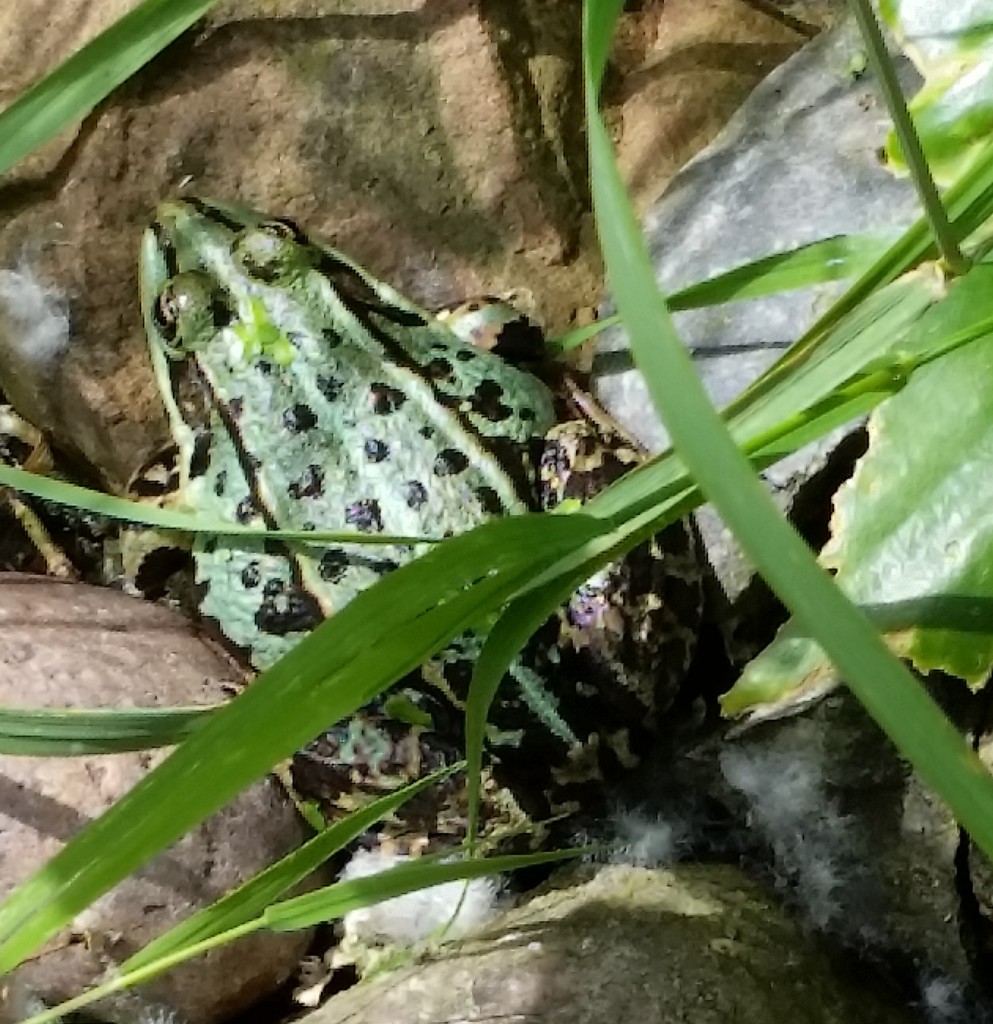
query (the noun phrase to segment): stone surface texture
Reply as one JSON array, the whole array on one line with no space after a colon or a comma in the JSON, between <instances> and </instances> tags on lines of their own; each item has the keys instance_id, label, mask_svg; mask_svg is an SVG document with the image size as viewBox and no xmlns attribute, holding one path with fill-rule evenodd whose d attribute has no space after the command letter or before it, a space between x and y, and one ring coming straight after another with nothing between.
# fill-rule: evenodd
<instances>
[{"instance_id":1,"label":"stone surface texture","mask_svg":"<svg viewBox=\"0 0 993 1024\"><path fill-rule=\"evenodd\" d=\"M627 1020L640 1024L793 1021L814 1024L888 1024L912 1019L902 1010L888 1004L877 993L833 971L816 943L733 868L696 866L664 871L625 867L606 868L584 883L544 893L476 936L413 965L369 981L335 998L305 1019L310 1024L413 1024L430 1020L473 1024L494 1021L539 1021L543 1024L612 1024Z\"/></svg>"},{"instance_id":2,"label":"stone surface texture","mask_svg":"<svg viewBox=\"0 0 993 1024\"><path fill-rule=\"evenodd\" d=\"M0 386L22 413L96 468L107 484L118 489L163 439L164 419L153 384L139 320L135 266L140 234L159 199L180 191L228 199L294 217L427 306L526 286L553 332L591 320L601 285L601 269L589 210L579 60L580 0L549 4L533 0L291 0L275 5L222 4L75 127L0 178L0 265L21 275L0 280ZM812 34L830 4L807 5L802 18L745 0L651 0L625 15L605 97L622 162L642 203L655 199L673 171L714 134L754 84ZM83 0L27 0L0 8L0 104L78 47L126 5ZM38 336L41 303L33 280L52 290L58 325Z\"/></svg>"},{"instance_id":3,"label":"stone surface texture","mask_svg":"<svg viewBox=\"0 0 993 1024\"><path fill-rule=\"evenodd\" d=\"M847 67L861 45L853 24L848 20L816 40L767 77L715 141L682 168L661 199L645 214L644 227L660 284L670 292L761 257L838 234L879 233L895 237L919 215L914 189L906 180L895 179L880 166L875 153L885 138L888 118L873 81L851 76ZM844 288L844 281L754 300L675 314L675 323L716 406L725 406L775 361L810 326ZM621 330L606 333L593 363L599 400L653 452L666 448L669 441L637 370L615 372L627 342ZM764 475L780 507L793 512L801 503L820 509L820 524L826 520L827 498L838 481L831 458L844 430L819 441L768 469ZM732 604L746 592L755 575L728 532L708 509L698 519L712 561ZM901 64L907 89L918 87L909 61Z\"/></svg>"},{"instance_id":4,"label":"stone surface texture","mask_svg":"<svg viewBox=\"0 0 993 1024\"><path fill-rule=\"evenodd\" d=\"M146 707L212 704L228 700L242 680L230 662L198 639L183 618L168 610L112 591L15 574L0 574L0 705L19 707ZM18 971L18 984L51 1005L84 991L157 935L213 901L298 845L307 834L293 806L273 779L256 784L94 904ZM7 895L164 759L168 751L63 758L0 756L0 898ZM143 990L142 996L178 1011L191 1024L220 1021L254 1003L291 977L311 938L310 933L259 934L218 949L161 977ZM135 1008L128 997L101 1008L110 1020L129 1021Z\"/></svg>"},{"instance_id":5,"label":"stone surface texture","mask_svg":"<svg viewBox=\"0 0 993 1024\"><path fill-rule=\"evenodd\" d=\"M963 913L962 895L969 880L982 908L988 908L993 894L993 877L983 856L974 850L965 875L956 861L961 834L953 815L915 773L852 694L840 689L800 716L726 730L671 749L639 779L633 797L651 818L658 818L685 845L717 857L736 856L770 882L802 918L836 948L853 950L914 1002L920 1002L932 985L953 993L962 1013L949 1020L986 1019L990 1002L973 988L986 976L982 934L989 926ZM963 734L968 735L989 715L982 695L972 695L959 682L936 675L928 689ZM986 765L993 765L993 745L986 739L979 752ZM715 807L721 807L723 825L714 830Z\"/></svg>"}]
</instances>

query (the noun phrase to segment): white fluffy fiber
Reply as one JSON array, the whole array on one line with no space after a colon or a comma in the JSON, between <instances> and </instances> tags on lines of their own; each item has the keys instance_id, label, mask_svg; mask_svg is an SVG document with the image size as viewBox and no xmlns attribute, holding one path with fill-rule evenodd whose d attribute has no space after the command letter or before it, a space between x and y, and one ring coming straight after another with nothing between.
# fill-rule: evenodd
<instances>
[{"instance_id":1,"label":"white fluffy fiber","mask_svg":"<svg viewBox=\"0 0 993 1024\"><path fill-rule=\"evenodd\" d=\"M445 938L459 938L492 919L498 911L498 900L501 884L496 876L445 883L380 902L348 913L343 921L346 938L354 942L408 945L413 944L443 930ZM375 851L359 851L352 858L341 873L342 880L364 877L379 873L412 858Z\"/></svg>"},{"instance_id":2,"label":"white fluffy fiber","mask_svg":"<svg viewBox=\"0 0 993 1024\"><path fill-rule=\"evenodd\" d=\"M60 355L68 342L70 326L64 296L60 291L42 283L27 265L22 264L17 270L0 270L0 304L4 315L12 329L8 332L13 342L17 344L23 357L39 363L45 363Z\"/></svg>"},{"instance_id":3,"label":"white fluffy fiber","mask_svg":"<svg viewBox=\"0 0 993 1024\"><path fill-rule=\"evenodd\" d=\"M658 816L650 816L636 811L623 811L612 819L614 840L608 859L610 863L652 868L664 866L678 859L681 847L686 842L686 830L683 824Z\"/></svg>"},{"instance_id":4,"label":"white fluffy fiber","mask_svg":"<svg viewBox=\"0 0 993 1024\"><path fill-rule=\"evenodd\" d=\"M796 887L797 896L812 925L821 928L839 923L845 915L843 896L857 860L850 824L824 786L822 755L818 749L801 749L788 744L784 747L771 746L751 749L728 748L721 755L721 768L727 782L747 798L750 810L750 823L772 847L779 873Z\"/></svg>"}]
</instances>

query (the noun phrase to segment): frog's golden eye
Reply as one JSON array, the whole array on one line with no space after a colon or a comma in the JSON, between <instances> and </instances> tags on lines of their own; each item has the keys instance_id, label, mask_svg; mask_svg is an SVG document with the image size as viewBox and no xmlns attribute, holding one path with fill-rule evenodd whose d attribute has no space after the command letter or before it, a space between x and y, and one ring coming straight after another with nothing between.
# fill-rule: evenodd
<instances>
[{"instance_id":1,"label":"frog's golden eye","mask_svg":"<svg viewBox=\"0 0 993 1024\"><path fill-rule=\"evenodd\" d=\"M280 283L314 263L311 248L305 237L292 221L282 219L269 221L241 231L232 244L232 254L244 273L255 280L267 284Z\"/></svg>"},{"instance_id":2,"label":"frog's golden eye","mask_svg":"<svg viewBox=\"0 0 993 1024\"><path fill-rule=\"evenodd\" d=\"M230 308L207 275L195 270L181 273L166 281L158 293L151 310L152 319L162 339L180 352L188 352L206 343L221 328L231 320Z\"/></svg>"}]
</instances>

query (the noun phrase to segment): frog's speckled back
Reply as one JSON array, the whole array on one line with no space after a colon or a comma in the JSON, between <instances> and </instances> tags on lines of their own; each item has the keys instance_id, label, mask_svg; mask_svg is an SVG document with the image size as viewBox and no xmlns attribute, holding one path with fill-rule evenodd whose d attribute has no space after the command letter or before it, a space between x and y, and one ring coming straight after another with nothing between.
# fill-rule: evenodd
<instances>
[{"instance_id":1,"label":"frog's speckled back","mask_svg":"<svg viewBox=\"0 0 993 1024\"><path fill-rule=\"evenodd\" d=\"M310 242L292 223L219 204L185 198L163 204L145 240L142 265L143 308L152 354L180 452L180 503L222 520L288 529L357 530L367 533L440 536L472 527L493 515L522 510L533 505L528 449L554 422L551 398L543 383L496 356L461 342L448 328L331 248ZM412 547L308 546L253 542L231 547L206 538L195 551L204 614L217 620L233 642L249 651L258 668L271 663L318 621L414 554Z\"/></svg>"},{"instance_id":2,"label":"frog's speckled back","mask_svg":"<svg viewBox=\"0 0 993 1024\"><path fill-rule=\"evenodd\" d=\"M581 408L574 422L559 424L547 386L484 347L506 341L506 332L492 330L507 317L488 309L468 323L480 328L483 349L462 342L453 331L329 247L310 241L290 222L203 200L183 199L162 205L143 249L143 306L152 355L179 455L178 490L167 499L216 520L295 530L360 531L367 535L437 536L469 529L489 518L539 506L572 499L584 500L639 461L639 453ZM693 653L703 596L694 536L677 523L587 581L539 631L508 672L489 710L487 738L496 782L493 805L504 814L506 788L532 818L603 806L604 784L637 765L652 743ZM318 622L418 552L409 545L314 544L199 537L194 552L203 613L261 669L273 663ZM457 758L464 747L464 707L480 637L464 634L384 698L330 729L295 763L316 769L308 791L339 813ZM464 827L465 791L454 782L402 816L412 832L457 836Z\"/></svg>"}]
</instances>

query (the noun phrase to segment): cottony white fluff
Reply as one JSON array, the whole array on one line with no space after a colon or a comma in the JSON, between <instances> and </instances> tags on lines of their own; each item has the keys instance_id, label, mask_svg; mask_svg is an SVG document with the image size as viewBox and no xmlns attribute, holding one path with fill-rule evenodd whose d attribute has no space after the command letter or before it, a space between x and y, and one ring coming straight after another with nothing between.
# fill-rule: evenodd
<instances>
[{"instance_id":1,"label":"cottony white fluff","mask_svg":"<svg viewBox=\"0 0 993 1024\"><path fill-rule=\"evenodd\" d=\"M183 1024L183 1018L174 1011L160 1007L144 1009L139 1014L136 1020L136 1024Z\"/></svg>"},{"instance_id":2,"label":"cottony white fluff","mask_svg":"<svg viewBox=\"0 0 993 1024\"><path fill-rule=\"evenodd\" d=\"M23 264L16 270L0 270L0 304L12 329L8 332L11 339L19 348L24 357L43 364L59 355L68 342L70 325L63 293L41 282L29 267Z\"/></svg>"},{"instance_id":3,"label":"cottony white fluff","mask_svg":"<svg viewBox=\"0 0 993 1024\"><path fill-rule=\"evenodd\" d=\"M939 976L926 981L922 987L922 1002L925 1018L928 1024L965 1024L969 1019L961 986L950 978Z\"/></svg>"},{"instance_id":4,"label":"cottony white fluff","mask_svg":"<svg viewBox=\"0 0 993 1024\"><path fill-rule=\"evenodd\" d=\"M658 816L652 817L633 811L622 811L613 821L615 840L607 859L611 863L653 868L669 864L676 860L681 846L686 839L685 828L679 823Z\"/></svg>"},{"instance_id":5,"label":"cottony white fluff","mask_svg":"<svg viewBox=\"0 0 993 1024\"><path fill-rule=\"evenodd\" d=\"M346 939L359 942L410 945L444 929L444 938L460 938L493 918L498 910L497 902L501 884L497 876L445 883L384 901L346 914L343 921ZM341 880L365 877L379 873L412 858L376 851L358 851L341 872Z\"/></svg>"},{"instance_id":6,"label":"cottony white fluff","mask_svg":"<svg viewBox=\"0 0 993 1024\"><path fill-rule=\"evenodd\" d=\"M818 751L788 745L784 749L773 745L760 749L729 748L721 754L721 768L727 782L749 800L751 823L772 846L778 871L795 884L799 900L812 923L819 928L841 923L846 914L842 899L844 887L854 873L857 860L848 820L824 790L822 759Z\"/></svg>"}]
</instances>

